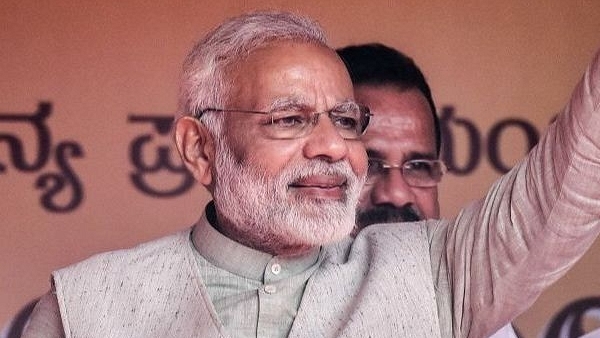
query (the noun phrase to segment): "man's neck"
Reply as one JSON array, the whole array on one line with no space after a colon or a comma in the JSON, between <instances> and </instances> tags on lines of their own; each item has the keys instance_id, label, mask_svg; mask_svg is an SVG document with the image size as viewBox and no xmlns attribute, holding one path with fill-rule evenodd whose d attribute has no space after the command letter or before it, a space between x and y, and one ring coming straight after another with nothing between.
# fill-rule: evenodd
<instances>
[{"instance_id":1,"label":"man's neck","mask_svg":"<svg viewBox=\"0 0 600 338\"><path fill-rule=\"evenodd\" d=\"M215 208L212 201L206 208L206 215L209 222L218 232L232 240L250 248L275 256L299 256L304 255L315 250L315 246L297 245L287 245L282 241L278 241L273 238L265 238L258 232L251 232L239 231L240 227L237 226Z\"/></svg>"}]
</instances>

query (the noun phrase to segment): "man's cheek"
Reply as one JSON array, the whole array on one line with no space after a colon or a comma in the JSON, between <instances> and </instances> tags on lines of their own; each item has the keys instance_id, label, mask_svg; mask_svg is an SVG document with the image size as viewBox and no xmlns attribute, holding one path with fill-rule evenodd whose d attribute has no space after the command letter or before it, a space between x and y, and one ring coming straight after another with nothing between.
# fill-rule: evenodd
<instances>
[{"instance_id":1,"label":"man's cheek","mask_svg":"<svg viewBox=\"0 0 600 338\"><path fill-rule=\"evenodd\" d=\"M368 209L370 198L369 200L370 192L371 188L365 186L364 185L359 196L358 204L357 208L359 211Z\"/></svg>"},{"instance_id":2,"label":"man's cheek","mask_svg":"<svg viewBox=\"0 0 600 338\"><path fill-rule=\"evenodd\" d=\"M368 165L367 157L365 148L361 142L353 142L349 147L349 160L352 168L355 174L360 178L366 177Z\"/></svg>"}]
</instances>

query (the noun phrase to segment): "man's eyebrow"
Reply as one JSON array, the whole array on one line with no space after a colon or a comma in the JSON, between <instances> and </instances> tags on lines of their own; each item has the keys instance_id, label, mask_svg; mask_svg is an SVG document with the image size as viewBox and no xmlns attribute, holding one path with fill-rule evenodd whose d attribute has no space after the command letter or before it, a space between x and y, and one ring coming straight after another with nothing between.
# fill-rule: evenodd
<instances>
[{"instance_id":1,"label":"man's eyebrow","mask_svg":"<svg viewBox=\"0 0 600 338\"><path fill-rule=\"evenodd\" d=\"M334 107L342 106L348 104L356 104L356 101L352 99L348 98L347 98L335 103Z\"/></svg>"},{"instance_id":2,"label":"man's eyebrow","mask_svg":"<svg viewBox=\"0 0 600 338\"><path fill-rule=\"evenodd\" d=\"M410 152L406 158L406 160L425 159L432 160L436 160L438 159L436 154L432 152L433 153L423 152Z\"/></svg>"},{"instance_id":3,"label":"man's eyebrow","mask_svg":"<svg viewBox=\"0 0 600 338\"><path fill-rule=\"evenodd\" d=\"M296 110L310 110L314 109L313 105L305 99L301 97L295 96L285 97L275 99L269 106L269 111L283 110L287 109L292 108ZM348 98L336 103L331 109L335 109L345 105L350 104L356 103L356 101Z\"/></svg>"},{"instance_id":4,"label":"man's eyebrow","mask_svg":"<svg viewBox=\"0 0 600 338\"><path fill-rule=\"evenodd\" d=\"M309 109L310 105L306 101L306 100L300 97L296 96L290 97L284 97L275 99L269 106L269 111L285 110L286 109L293 108L296 110L302 110Z\"/></svg>"}]
</instances>

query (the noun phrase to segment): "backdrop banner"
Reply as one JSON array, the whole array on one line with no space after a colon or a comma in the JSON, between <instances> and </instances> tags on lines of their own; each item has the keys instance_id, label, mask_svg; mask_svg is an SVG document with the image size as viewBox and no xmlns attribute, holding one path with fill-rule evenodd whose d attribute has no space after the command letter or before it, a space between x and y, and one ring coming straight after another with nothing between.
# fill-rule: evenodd
<instances>
[{"instance_id":1,"label":"backdrop banner","mask_svg":"<svg viewBox=\"0 0 600 338\"><path fill-rule=\"evenodd\" d=\"M35 299L48 290L50 272L99 252L127 247L191 226L199 217L210 196L186 171L172 145L170 129L176 107L177 82L184 57L195 41L224 19L250 10L281 9L307 14L323 24L334 47L379 41L407 53L420 65L431 85L444 132L443 158L453 170L441 183L440 196L443 217L452 217L466 204L482 196L493 181L513 166L535 144L542 132L566 103L571 92L600 43L600 5L595 1L568 2L556 0L533 3L511 0L499 2L475 1L450 3L446 1L304 1L296 3L278 0L153 2L131 1L58 1L5 0L0 3L1 40L0 77L0 216L3 234L0 238L0 328L2 337L14 337L25 321ZM513 323L523 337L566 337L568 333L584 333L600 326L600 240L577 265Z\"/></svg>"}]
</instances>

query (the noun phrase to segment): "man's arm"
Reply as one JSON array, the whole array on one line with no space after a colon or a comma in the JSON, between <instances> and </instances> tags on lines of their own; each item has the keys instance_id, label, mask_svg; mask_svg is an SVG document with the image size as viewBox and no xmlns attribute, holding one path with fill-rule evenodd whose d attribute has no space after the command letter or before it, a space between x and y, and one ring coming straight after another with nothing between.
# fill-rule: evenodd
<instances>
[{"instance_id":1,"label":"man's arm","mask_svg":"<svg viewBox=\"0 0 600 338\"><path fill-rule=\"evenodd\" d=\"M600 230L600 59L597 54L564 111L526 158L494 185L483 200L463 210L456 220L445 229L441 226L433 230L432 255L435 272L437 257L441 257L437 280L447 279L450 283L454 335L464 337L481 337L488 336L530 306L544 289L563 275L592 244Z\"/></svg>"},{"instance_id":2,"label":"man's arm","mask_svg":"<svg viewBox=\"0 0 600 338\"><path fill-rule=\"evenodd\" d=\"M35 307L25 328L23 333L22 338L65 338L60 315L58 302L55 294L51 292L47 292L39 301Z\"/></svg>"}]
</instances>

